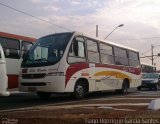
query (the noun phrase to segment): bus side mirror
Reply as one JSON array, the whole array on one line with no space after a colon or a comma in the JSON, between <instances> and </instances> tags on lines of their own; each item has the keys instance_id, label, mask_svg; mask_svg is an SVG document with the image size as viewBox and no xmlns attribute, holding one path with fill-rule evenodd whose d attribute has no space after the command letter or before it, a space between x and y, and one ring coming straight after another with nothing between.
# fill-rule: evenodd
<instances>
[{"instance_id":1,"label":"bus side mirror","mask_svg":"<svg viewBox=\"0 0 160 124\"><path fill-rule=\"evenodd\" d=\"M0 58L2 58L1 51L0 53Z\"/></svg>"}]
</instances>

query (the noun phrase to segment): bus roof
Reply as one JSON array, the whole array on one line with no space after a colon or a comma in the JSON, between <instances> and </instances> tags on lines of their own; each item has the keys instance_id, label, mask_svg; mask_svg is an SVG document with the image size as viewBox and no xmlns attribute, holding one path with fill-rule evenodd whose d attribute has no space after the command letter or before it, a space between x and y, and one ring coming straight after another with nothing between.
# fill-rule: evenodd
<instances>
[{"instance_id":1,"label":"bus roof","mask_svg":"<svg viewBox=\"0 0 160 124\"><path fill-rule=\"evenodd\" d=\"M37 39L29 37L19 35L13 34L2 32L0 32L0 37L11 38L12 39L16 39L20 40L27 41L35 42Z\"/></svg>"},{"instance_id":2,"label":"bus roof","mask_svg":"<svg viewBox=\"0 0 160 124\"><path fill-rule=\"evenodd\" d=\"M142 62L141 61L141 65L145 65L153 67L157 67L155 66L154 65Z\"/></svg>"},{"instance_id":3,"label":"bus roof","mask_svg":"<svg viewBox=\"0 0 160 124\"><path fill-rule=\"evenodd\" d=\"M112 42L111 41L98 38L85 35L85 34L77 32L75 32L75 34L79 34L90 38L93 39L94 39L100 42L106 43L110 45L112 45L123 48L127 49L132 51L139 52L138 50L125 46Z\"/></svg>"}]
</instances>

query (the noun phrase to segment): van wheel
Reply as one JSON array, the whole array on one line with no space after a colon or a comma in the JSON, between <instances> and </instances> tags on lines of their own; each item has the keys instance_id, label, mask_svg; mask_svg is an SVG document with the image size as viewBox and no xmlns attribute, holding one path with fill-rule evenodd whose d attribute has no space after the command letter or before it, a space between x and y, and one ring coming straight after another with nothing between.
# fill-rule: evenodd
<instances>
[{"instance_id":1,"label":"van wheel","mask_svg":"<svg viewBox=\"0 0 160 124\"><path fill-rule=\"evenodd\" d=\"M76 83L74 90L74 93L73 94L76 99L81 99L85 97L86 93L86 89L84 83L80 81L81 82Z\"/></svg>"},{"instance_id":2,"label":"van wheel","mask_svg":"<svg viewBox=\"0 0 160 124\"><path fill-rule=\"evenodd\" d=\"M157 91L158 89L158 84L155 84L154 90Z\"/></svg>"},{"instance_id":3,"label":"van wheel","mask_svg":"<svg viewBox=\"0 0 160 124\"><path fill-rule=\"evenodd\" d=\"M46 99L50 98L52 94L51 93L43 92L37 92L37 94L40 98L45 99Z\"/></svg>"}]
</instances>

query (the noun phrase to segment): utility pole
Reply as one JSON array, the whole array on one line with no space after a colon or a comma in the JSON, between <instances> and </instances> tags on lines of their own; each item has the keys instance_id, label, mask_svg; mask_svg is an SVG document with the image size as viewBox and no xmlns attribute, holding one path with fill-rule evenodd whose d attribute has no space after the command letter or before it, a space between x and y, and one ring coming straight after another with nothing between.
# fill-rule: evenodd
<instances>
[{"instance_id":1,"label":"utility pole","mask_svg":"<svg viewBox=\"0 0 160 124\"><path fill-rule=\"evenodd\" d=\"M153 61L154 60L153 57L153 49L154 47L152 43L151 45L151 54L152 66L154 64Z\"/></svg>"},{"instance_id":2,"label":"utility pole","mask_svg":"<svg viewBox=\"0 0 160 124\"><path fill-rule=\"evenodd\" d=\"M96 25L96 37L98 37L98 25Z\"/></svg>"}]
</instances>

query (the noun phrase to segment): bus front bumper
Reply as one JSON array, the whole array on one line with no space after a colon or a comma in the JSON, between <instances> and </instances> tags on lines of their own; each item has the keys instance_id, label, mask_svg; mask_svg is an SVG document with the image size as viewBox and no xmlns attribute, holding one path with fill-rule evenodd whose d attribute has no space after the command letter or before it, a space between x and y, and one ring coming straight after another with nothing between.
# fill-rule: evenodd
<instances>
[{"instance_id":1,"label":"bus front bumper","mask_svg":"<svg viewBox=\"0 0 160 124\"><path fill-rule=\"evenodd\" d=\"M59 92L64 92L65 86L65 76L47 76L47 77L39 79L22 79L20 76L19 83L20 81L19 86L19 90L23 92L51 92L55 93L53 92L61 93Z\"/></svg>"}]
</instances>

